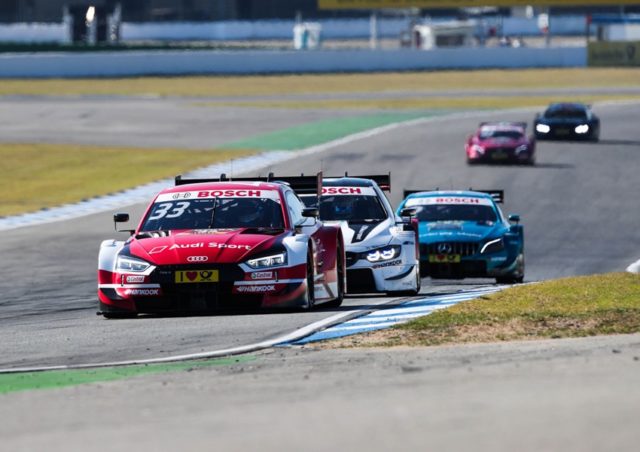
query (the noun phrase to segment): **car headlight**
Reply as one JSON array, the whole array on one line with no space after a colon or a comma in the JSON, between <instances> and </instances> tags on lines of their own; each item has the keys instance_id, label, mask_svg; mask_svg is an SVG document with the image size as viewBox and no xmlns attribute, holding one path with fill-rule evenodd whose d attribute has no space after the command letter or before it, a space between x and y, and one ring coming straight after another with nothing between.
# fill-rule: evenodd
<instances>
[{"instance_id":1,"label":"car headlight","mask_svg":"<svg viewBox=\"0 0 640 452\"><path fill-rule=\"evenodd\" d=\"M287 261L286 252L281 253L247 260L246 263L249 267L256 269L261 268L274 267L279 266L286 265Z\"/></svg>"},{"instance_id":2,"label":"car headlight","mask_svg":"<svg viewBox=\"0 0 640 452\"><path fill-rule=\"evenodd\" d=\"M363 253L368 261L371 262L387 261L399 256L401 247L397 245L393 245L375 249L365 253Z\"/></svg>"},{"instance_id":3,"label":"car headlight","mask_svg":"<svg viewBox=\"0 0 640 452\"><path fill-rule=\"evenodd\" d=\"M485 254L498 252L504 250L504 242L503 238L499 238L486 242L481 249L481 254Z\"/></svg>"},{"instance_id":4,"label":"car headlight","mask_svg":"<svg viewBox=\"0 0 640 452\"><path fill-rule=\"evenodd\" d=\"M515 149L516 153L520 153L528 151L528 146L525 144L519 146Z\"/></svg>"},{"instance_id":5,"label":"car headlight","mask_svg":"<svg viewBox=\"0 0 640 452\"><path fill-rule=\"evenodd\" d=\"M575 132L578 134L584 134L588 132L589 130L589 126L585 124L583 124L575 127Z\"/></svg>"},{"instance_id":6,"label":"car headlight","mask_svg":"<svg viewBox=\"0 0 640 452\"><path fill-rule=\"evenodd\" d=\"M144 272L151 267L151 264L145 261L127 256L118 256L116 263L116 270L122 272L132 272L137 273Z\"/></svg>"},{"instance_id":7,"label":"car headlight","mask_svg":"<svg viewBox=\"0 0 640 452\"><path fill-rule=\"evenodd\" d=\"M550 130L550 126L545 124L536 124L536 131L542 133L548 133Z\"/></svg>"},{"instance_id":8,"label":"car headlight","mask_svg":"<svg viewBox=\"0 0 640 452\"><path fill-rule=\"evenodd\" d=\"M478 154L484 154L485 152L485 148L482 146L477 144L473 144L475 145L472 145L472 151Z\"/></svg>"}]
</instances>

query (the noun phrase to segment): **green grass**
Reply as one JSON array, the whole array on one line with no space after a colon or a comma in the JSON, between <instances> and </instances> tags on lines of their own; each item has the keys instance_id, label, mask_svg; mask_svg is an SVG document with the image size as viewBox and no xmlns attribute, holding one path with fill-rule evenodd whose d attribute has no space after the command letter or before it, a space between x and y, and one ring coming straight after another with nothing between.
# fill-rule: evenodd
<instances>
[{"instance_id":1,"label":"green grass","mask_svg":"<svg viewBox=\"0 0 640 452\"><path fill-rule=\"evenodd\" d=\"M393 123L448 113L445 109L440 111L424 111L401 113L381 113L347 117L342 117L317 121L288 128L223 145L221 148L230 149L287 150L296 150L324 143L356 133Z\"/></svg>"},{"instance_id":2,"label":"green grass","mask_svg":"<svg viewBox=\"0 0 640 452\"><path fill-rule=\"evenodd\" d=\"M0 394L4 394L19 391L52 389L91 383L113 381L143 375L170 372L189 371L195 369L216 366L226 366L253 361L257 357L249 355L236 357L179 363L163 364L138 365L90 369L45 371L41 372L28 372L4 374L0 374Z\"/></svg>"},{"instance_id":3,"label":"green grass","mask_svg":"<svg viewBox=\"0 0 640 452\"><path fill-rule=\"evenodd\" d=\"M353 339L345 345L376 346L424 346L445 344L550 338L580 337L611 334L640 333L640 275L627 273L612 273L608 274L566 278L510 288L494 294L458 304L446 310L441 310L391 329L367 334L360 338Z\"/></svg>"},{"instance_id":4,"label":"green grass","mask_svg":"<svg viewBox=\"0 0 640 452\"><path fill-rule=\"evenodd\" d=\"M115 192L152 181L170 177L204 166L251 154L254 151L240 150L201 150L118 148L80 145L34 144L0 144L0 193L0 216L4 216L27 212Z\"/></svg>"},{"instance_id":5,"label":"green grass","mask_svg":"<svg viewBox=\"0 0 640 452\"><path fill-rule=\"evenodd\" d=\"M110 79L60 79L38 80L23 79L3 80L0 84L0 95L149 95L172 96L240 96L301 94L310 93L416 91L450 90L560 88L640 86L640 68L581 68L575 69L480 70L474 71L444 71L388 73L295 75L247 76L151 77Z\"/></svg>"}]
</instances>

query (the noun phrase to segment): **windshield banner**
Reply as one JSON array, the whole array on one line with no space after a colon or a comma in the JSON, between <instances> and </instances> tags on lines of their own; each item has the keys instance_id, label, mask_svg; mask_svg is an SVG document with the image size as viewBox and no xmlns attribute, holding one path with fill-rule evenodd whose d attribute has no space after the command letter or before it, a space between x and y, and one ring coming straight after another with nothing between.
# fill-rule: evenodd
<instances>
[{"instance_id":1,"label":"windshield banner","mask_svg":"<svg viewBox=\"0 0 640 452\"><path fill-rule=\"evenodd\" d=\"M431 197L411 198L407 200L404 207L408 208L413 206L430 205L479 205L492 206L492 200L485 198L451 196L444 196L442 197Z\"/></svg>"},{"instance_id":2,"label":"windshield banner","mask_svg":"<svg viewBox=\"0 0 640 452\"><path fill-rule=\"evenodd\" d=\"M337 186L324 186L322 189L322 195L325 196L377 196L377 195L373 187L359 187Z\"/></svg>"},{"instance_id":3,"label":"windshield banner","mask_svg":"<svg viewBox=\"0 0 640 452\"><path fill-rule=\"evenodd\" d=\"M165 193L161 194L156 198L155 203L180 200L214 199L215 198L265 198L274 200L279 203L280 197L278 190L248 189L218 189L216 190L207 190Z\"/></svg>"}]
</instances>

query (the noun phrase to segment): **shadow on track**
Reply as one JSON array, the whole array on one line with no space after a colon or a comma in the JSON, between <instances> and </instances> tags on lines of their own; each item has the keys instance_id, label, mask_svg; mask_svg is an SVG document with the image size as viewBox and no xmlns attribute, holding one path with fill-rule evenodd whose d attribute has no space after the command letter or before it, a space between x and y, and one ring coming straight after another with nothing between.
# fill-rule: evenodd
<instances>
[{"instance_id":1,"label":"shadow on track","mask_svg":"<svg viewBox=\"0 0 640 452\"><path fill-rule=\"evenodd\" d=\"M624 140L612 139L609 139L605 140L600 140L598 144L610 146L640 146L640 140Z\"/></svg>"},{"instance_id":2,"label":"shadow on track","mask_svg":"<svg viewBox=\"0 0 640 452\"><path fill-rule=\"evenodd\" d=\"M538 162L534 165L529 165L513 163L482 163L478 162L467 166L472 167L483 167L485 168L490 167L511 168L528 169L532 170L539 169L574 169L575 165L567 163L556 163Z\"/></svg>"}]
</instances>

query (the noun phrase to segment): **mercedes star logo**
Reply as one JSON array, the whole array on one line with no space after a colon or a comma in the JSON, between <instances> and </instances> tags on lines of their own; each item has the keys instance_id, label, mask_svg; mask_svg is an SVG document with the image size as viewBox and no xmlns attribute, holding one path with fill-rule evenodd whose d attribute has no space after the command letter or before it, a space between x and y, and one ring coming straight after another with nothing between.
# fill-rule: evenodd
<instances>
[{"instance_id":1,"label":"mercedes star logo","mask_svg":"<svg viewBox=\"0 0 640 452\"><path fill-rule=\"evenodd\" d=\"M437 250L439 254L449 254L452 252L452 248L451 244L447 243L439 243L437 246Z\"/></svg>"}]
</instances>

